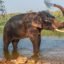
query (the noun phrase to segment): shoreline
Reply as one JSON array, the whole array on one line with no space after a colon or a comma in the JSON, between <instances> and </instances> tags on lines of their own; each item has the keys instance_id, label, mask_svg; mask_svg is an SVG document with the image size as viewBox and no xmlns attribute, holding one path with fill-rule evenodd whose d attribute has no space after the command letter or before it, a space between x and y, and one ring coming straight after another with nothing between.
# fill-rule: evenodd
<instances>
[{"instance_id":1,"label":"shoreline","mask_svg":"<svg viewBox=\"0 0 64 64\"><path fill-rule=\"evenodd\" d=\"M25 57L19 56L18 58L9 60L4 59L0 60L0 64L64 64L64 57L63 60L58 59L60 60L56 59L58 58L53 59L45 58L47 59L42 58L44 59L36 59L28 58L24 56Z\"/></svg>"}]
</instances>

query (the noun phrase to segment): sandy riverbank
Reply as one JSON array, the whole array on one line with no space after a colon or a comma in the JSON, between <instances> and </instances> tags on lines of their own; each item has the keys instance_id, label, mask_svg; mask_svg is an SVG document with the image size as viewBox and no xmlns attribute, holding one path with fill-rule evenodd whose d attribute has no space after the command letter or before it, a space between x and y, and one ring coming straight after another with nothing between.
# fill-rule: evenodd
<instances>
[{"instance_id":1,"label":"sandy riverbank","mask_svg":"<svg viewBox=\"0 0 64 64\"><path fill-rule=\"evenodd\" d=\"M42 58L36 59L32 58L28 58L24 56L20 56L15 59L8 60L4 59L0 59L0 64L64 64L64 58L60 59L61 58Z\"/></svg>"}]
</instances>

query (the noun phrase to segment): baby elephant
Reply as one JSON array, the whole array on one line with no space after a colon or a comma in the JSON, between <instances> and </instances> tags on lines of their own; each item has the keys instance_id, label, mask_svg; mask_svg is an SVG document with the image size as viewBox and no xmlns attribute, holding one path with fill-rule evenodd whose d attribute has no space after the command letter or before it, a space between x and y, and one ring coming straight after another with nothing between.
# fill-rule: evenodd
<instances>
[{"instance_id":1,"label":"baby elephant","mask_svg":"<svg viewBox=\"0 0 64 64\"><path fill-rule=\"evenodd\" d=\"M38 14L33 12L31 13L20 14L15 16L14 16L10 19L8 21L5 25L3 33L4 49L4 51L8 51L8 47L11 42L12 42L13 47L13 51L16 51L17 49L17 45L20 39L29 37L32 42L33 46L33 50L34 54L36 54L37 55L39 51L41 38L40 35L40 34L42 27L42 20Z\"/></svg>"}]
</instances>

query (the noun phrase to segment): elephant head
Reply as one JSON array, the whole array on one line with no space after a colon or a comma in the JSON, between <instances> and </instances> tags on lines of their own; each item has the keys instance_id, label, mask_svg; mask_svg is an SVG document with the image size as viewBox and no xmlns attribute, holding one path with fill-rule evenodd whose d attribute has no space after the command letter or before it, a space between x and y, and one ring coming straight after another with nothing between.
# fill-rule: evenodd
<instances>
[{"instance_id":1,"label":"elephant head","mask_svg":"<svg viewBox=\"0 0 64 64\"><path fill-rule=\"evenodd\" d=\"M64 22L62 23L58 22L55 17L48 12L46 11L41 11L43 12L39 12L39 14L42 19L42 23L43 29L50 30L56 30L54 31L64 32L64 30L60 30L60 28L64 28Z\"/></svg>"}]
</instances>

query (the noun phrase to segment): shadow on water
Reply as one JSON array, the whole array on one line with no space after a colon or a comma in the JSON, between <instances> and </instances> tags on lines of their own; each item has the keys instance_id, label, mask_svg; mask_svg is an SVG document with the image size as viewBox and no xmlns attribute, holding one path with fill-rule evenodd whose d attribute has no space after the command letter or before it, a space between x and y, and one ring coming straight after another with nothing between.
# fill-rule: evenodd
<instances>
[{"instance_id":1,"label":"shadow on water","mask_svg":"<svg viewBox=\"0 0 64 64\"><path fill-rule=\"evenodd\" d=\"M42 37L41 40L40 52L40 56L39 57L35 56L33 56L33 47L31 41L28 39L23 39L19 41L18 46L18 51L12 51L13 47L12 49L12 44L10 44L9 49L10 52L6 52L4 51L3 53L3 41L1 37L0 40L0 52L1 50L0 54L0 58L5 58L9 60L10 59L18 58L19 56L23 57L24 56L30 58L28 59L32 58L35 59L35 63L36 61L37 63L38 59L43 58L51 58L49 59L53 58L57 58L56 57L61 59L63 57L64 59L64 38L54 37Z\"/></svg>"}]
</instances>

